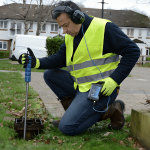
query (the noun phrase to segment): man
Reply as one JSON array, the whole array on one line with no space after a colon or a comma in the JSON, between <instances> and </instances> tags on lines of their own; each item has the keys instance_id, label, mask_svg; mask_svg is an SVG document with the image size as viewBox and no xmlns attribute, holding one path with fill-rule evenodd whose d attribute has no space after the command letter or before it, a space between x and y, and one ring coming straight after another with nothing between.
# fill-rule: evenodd
<instances>
[{"instance_id":1,"label":"man","mask_svg":"<svg viewBox=\"0 0 150 150\"><path fill-rule=\"evenodd\" d=\"M109 118L111 121L107 128L120 130L124 125L125 121L124 114L125 104L120 100L115 101L119 91L119 87L122 81L127 77L137 61L140 55L140 51L136 44L132 41L113 23L107 20L88 16L84 13L82 13L79 7L74 3L70 1L61 1L53 11L52 16L56 21L60 27L62 27L65 34L65 43L61 45L60 49L57 53L51 56L40 59L35 58L32 50L28 48L29 52L32 57L32 67L43 69L47 69L44 73L44 79L47 84L57 96L66 111L61 119L53 121L53 125L59 128L64 134L73 135L79 134L86 130L98 121L105 120ZM93 101L88 98L89 92L93 85L103 81L103 87L98 101ZM23 57L24 68L28 62L27 56ZM66 67L67 65L68 71L63 70L58 68ZM118 60L120 54L122 56L121 61Z\"/></svg>"}]
</instances>

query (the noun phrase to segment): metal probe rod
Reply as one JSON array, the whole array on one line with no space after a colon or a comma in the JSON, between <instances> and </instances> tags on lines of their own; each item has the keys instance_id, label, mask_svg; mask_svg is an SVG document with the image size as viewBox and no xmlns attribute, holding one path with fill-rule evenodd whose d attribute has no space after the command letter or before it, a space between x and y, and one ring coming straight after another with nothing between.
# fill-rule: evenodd
<instances>
[{"instance_id":1,"label":"metal probe rod","mask_svg":"<svg viewBox=\"0 0 150 150\"><path fill-rule=\"evenodd\" d=\"M26 139L26 135L27 121L27 114L28 100L28 96L29 82L31 82L31 61L32 57L30 56L28 56L30 60L29 61L29 62L26 67L25 70L25 75L26 89L26 98L25 111L24 126L24 136L23 134L24 141Z\"/></svg>"},{"instance_id":2,"label":"metal probe rod","mask_svg":"<svg viewBox=\"0 0 150 150\"><path fill-rule=\"evenodd\" d=\"M26 99L25 110L25 114L24 127L24 141L26 137L26 124L27 120L26 122L27 118L27 112L28 98L28 92L29 82L27 82L26 85Z\"/></svg>"}]
</instances>

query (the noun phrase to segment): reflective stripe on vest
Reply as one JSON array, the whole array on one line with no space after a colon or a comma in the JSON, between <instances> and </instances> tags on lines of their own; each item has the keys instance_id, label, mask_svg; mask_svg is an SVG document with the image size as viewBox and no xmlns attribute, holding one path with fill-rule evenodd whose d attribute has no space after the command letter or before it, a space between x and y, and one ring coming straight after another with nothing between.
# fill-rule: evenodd
<instances>
[{"instance_id":1,"label":"reflective stripe on vest","mask_svg":"<svg viewBox=\"0 0 150 150\"><path fill-rule=\"evenodd\" d=\"M106 58L94 60L92 62L91 60L89 61L84 62L80 64L74 64L74 70L77 70L89 67L95 66L96 64L96 66L103 65L113 62L115 62L119 60L119 56L118 55L114 55L114 56ZM73 71L73 66L71 65L69 66L67 66L68 71Z\"/></svg>"},{"instance_id":2,"label":"reflective stripe on vest","mask_svg":"<svg viewBox=\"0 0 150 150\"><path fill-rule=\"evenodd\" d=\"M88 82L101 80L101 79L109 77L111 73L113 73L114 70L110 70L108 71L101 73L103 74L100 73L89 76L81 77L82 78L77 78L77 83L79 84ZM72 77L74 81L75 82L76 82L76 78L74 77Z\"/></svg>"}]
</instances>

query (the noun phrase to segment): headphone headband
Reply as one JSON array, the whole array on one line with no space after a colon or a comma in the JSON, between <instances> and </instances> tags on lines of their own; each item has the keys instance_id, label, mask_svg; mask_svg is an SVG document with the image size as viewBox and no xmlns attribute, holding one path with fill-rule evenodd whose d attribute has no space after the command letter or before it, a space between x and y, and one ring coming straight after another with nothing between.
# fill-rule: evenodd
<instances>
[{"instance_id":1,"label":"headphone headband","mask_svg":"<svg viewBox=\"0 0 150 150\"><path fill-rule=\"evenodd\" d=\"M59 6L55 8L52 14L52 17L55 18L56 18L57 14L60 13L64 12L68 14L69 14L70 18L74 23L78 24L82 24L84 22L85 18L84 14L82 14L84 13L79 10L73 10L71 7L67 6Z\"/></svg>"}]
</instances>

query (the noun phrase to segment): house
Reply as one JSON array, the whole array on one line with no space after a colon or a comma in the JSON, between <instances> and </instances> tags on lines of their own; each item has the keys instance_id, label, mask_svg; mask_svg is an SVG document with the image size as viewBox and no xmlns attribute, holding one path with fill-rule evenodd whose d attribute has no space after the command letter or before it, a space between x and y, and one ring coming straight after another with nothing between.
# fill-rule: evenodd
<instances>
[{"instance_id":1,"label":"house","mask_svg":"<svg viewBox=\"0 0 150 150\"><path fill-rule=\"evenodd\" d=\"M38 5L33 5L31 6L27 4L26 4L30 10L29 14L25 19L24 15L27 10L25 9L23 4L21 4L13 3L8 5L0 6L0 50L10 50L11 41L12 41L14 35L17 34L24 34L25 21L28 25L28 27L31 26L30 30L28 31L28 35L36 35L37 26L37 22L39 21L38 15L35 15L36 10L38 9ZM145 44L143 49L143 44L138 44L142 52L148 55L149 55L150 43L150 19L146 16L130 10L117 10L105 9L104 12L104 18L109 20L113 22L118 26L119 26L122 31L132 40L137 39L143 41ZM40 36L44 36L48 37L49 36L53 37L58 35L59 34L63 36L64 36L62 29L63 28L59 28L58 24L52 19L51 15L47 17L47 21L45 23L41 28L41 31ZM97 17L101 17L101 13L102 13L101 9L87 8L81 8L84 13ZM45 5L43 10L44 10L41 14L41 20L44 24L45 17L44 19L44 14L48 13L50 7L46 6Z\"/></svg>"}]
</instances>

